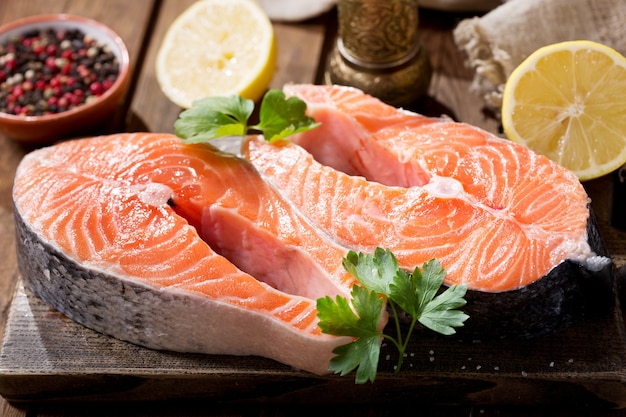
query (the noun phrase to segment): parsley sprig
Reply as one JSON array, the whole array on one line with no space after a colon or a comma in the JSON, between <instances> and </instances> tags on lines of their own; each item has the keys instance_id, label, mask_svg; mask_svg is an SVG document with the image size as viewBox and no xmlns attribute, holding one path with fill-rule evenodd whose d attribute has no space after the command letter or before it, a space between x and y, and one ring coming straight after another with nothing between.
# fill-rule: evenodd
<instances>
[{"instance_id":1,"label":"parsley sprig","mask_svg":"<svg viewBox=\"0 0 626 417\"><path fill-rule=\"evenodd\" d=\"M396 372L401 369L404 356L411 335L418 322L436 332L446 335L450 335L456 332L455 328L462 326L468 316L458 309L466 304L464 297L467 289L466 284L449 286L445 291L440 292L446 273L440 263L434 259L424 263L422 269L415 268L413 273L409 273L399 267L397 259L391 251L377 248L373 255L350 251L343 260L343 267L357 279L361 285L354 285L351 294L352 308L346 297L338 296L334 300L329 296L317 300L319 326L324 333L340 336L349 336L355 339L351 342L338 347L332 352L337 355L331 359L330 370L345 375L356 369L356 383L361 384L375 380L380 353L381 338L387 339L397 347L399 354ZM388 335L378 328L385 298L387 299L396 328L396 337ZM407 332L403 335L400 319L400 309L410 316L410 323Z\"/></svg>"},{"instance_id":2,"label":"parsley sprig","mask_svg":"<svg viewBox=\"0 0 626 417\"><path fill-rule=\"evenodd\" d=\"M439 262L432 260L410 273L399 268L398 261L390 251L377 248L372 255L350 251L343 260L343 267L357 279L361 285L354 285L351 292L351 301L338 295L334 301L329 295L317 300L319 325L324 333L340 336L349 336L353 338L352 342L338 347L333 351L336 355L331 361L329 370L345 375L356 369L356 383L361 384L375 380L379 360L381 339L388 339L397 347L399 354L396 372L400 370L410 337L418 322L429 329L445 335L454 334L456 327L461 327L468 316L458 309L466 303L464 297L467 287L463 285L451 286L443 292L439 291L445 277L445 272ZM196 101L191 108L182 112L174 125L176 135L182 138L185 143L200 143L227 136L242 136L252 133L262 133L266 141L273 142L297 133L313 129L321 125L306 115L306 103L297 97L287 98L281 90L269 90L262 99L258 124L248 125L254 111L255 103L236 95L225 97L211 97ZM397 337L393 337L384 333L379 324L386 299L389 304L395 324ZM400 309L412 317L408 330L403 335L400 320Z\"/></svg>"},{"instance_id":3,"label":"parsley sprig","mask_svg":"<svg viewBox=\"0 0 626 417\"><path fill-rule=\"evenodd\" d=\"M193 103L192 107L182 112L174 125L175 134L184 139L184 143L200 143L227 136L243 136L254 132L262 133L267 142L273 142L297 133L313 129L320 125L310 117L306 116L306 102L296 97L287 98L281 90L271 89L264 95L259 110L259 123L252 125L248 124L255 107L254 102L237 95L222 97L210 97L199 100Z\"/></svg>"}]
</instances>

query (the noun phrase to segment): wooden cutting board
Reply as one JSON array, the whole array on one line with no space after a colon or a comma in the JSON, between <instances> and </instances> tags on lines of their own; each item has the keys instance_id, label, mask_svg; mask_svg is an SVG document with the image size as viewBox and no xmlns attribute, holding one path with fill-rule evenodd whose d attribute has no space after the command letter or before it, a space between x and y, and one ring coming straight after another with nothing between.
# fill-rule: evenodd
<instances>
[{"instance_id":1,"label":"wooden cutting board","mask_svg":"<svg viewBox=\"0 0 626 417\"><path fill-rule=\"evenodd\" d=\"M623 292L622 277L615 281L615 305L607 315L584 322L549 336L531 340L462 340L426 333L413 337L401 373L392 371L398 357L384 345L377 379L373 384L355 385L353 375L315 376L264 358L188 354L154 351L111 338L85 328L51 309L19 282L11 304L0 352L0 395L12 402L48 401L107 401L188 400L199 399L225 402L312 403L338 403L379 404L423 401L429 404L558 405L626 408L626 332L618 295ZM616 265L623 270L626 262L626 231L610 226L613 179L608 176L585 183L598 219L599 230Z\"/></svg>"},{"instance_id":2,"label":"wooden cutting board","mask_svg":"<svg viewBox=\"0 0 626 417\"><path fill-rule=\"evenodd\" d=\"M185 400L201 399L224 402L315 403L391 403L425 401L431 404L563 405L626 408L626 339L621 310L617 307L607 316L580 324L550 336L534 340L462 341L426 333L414 339L400 374L392 372L396 359L387 346L383 349L378 377L373 384L354 385L354 376L315 376L263 358L186 354L150 350L96 333L70 320L46 306L20 282L13 300L0 353L0 395L12 402L41 401L102 401Z\"/></svg>"},{"instance_id":3,"label":"wooden cutting board","mask_svg":"<svg viewBox=\"0 0 626 417\"><path fill-rule=\"evenodd\" d=\"M621 312L617 309L609 316L537 341L513 342L455 341L443 338L422 338L412 345L402 373L396 376L391 371L393 360L383 357L379 379L373 384L355 387L352 376L315 377L269 360L225 356L191 355L152 351L97 334L55 313L18 283L8 314L8 322L0 348L0 394L15 402L43 400L53 401L203 399L297 403L348 402L372 402L390 403L400 399L417 403L549 404L625 406L624 376L624 334ZM444 48L431 47L434 60L441 69L433 98L440 99L464 120L469 116L479 123L484 119L479 111L463 111L461 103L471 103L472 97L467 98L462 59ZM298 47L285 57L280 74L286 81L308 79L310 69L315 73L316 65L303 65L317 58L319 48L309 42L310 33L318 40L323 32L317 21L289 29L289 34L306 33L306 48ZM177 114L178 110L152 98L155 88L138 88L134 101L132 120L159 130L159 120ZM432 30L442 19L436 16L436 24L426 24L426 37L431 45L454 46L450 37L441 37L440 29ZM617 239L604 235L622 246L609 245L614 258L624 265L626 234L622 233ZM133 14L136 23L128 33L139 51L145 24ZM166 2L159 16L159 29L181 2ZM8 144L2 152L3 166L13 165L14 155L23 152ZM103 8L95 2L57 2L69 8L84 7L94 11ZM595 213L603 212L595 204L607 201L593 195ZM9 189L8 179L15 170L6 168L4 184ZM449 28L457 17L451 15L444 25ZM297 36L286 45L295 44L305 38ZM107 8L119 12L120 8L107 3ZM298 54L312 57L302 61ZM597 189L606 192L603 183Z\"/></svg>"}]
</instances>

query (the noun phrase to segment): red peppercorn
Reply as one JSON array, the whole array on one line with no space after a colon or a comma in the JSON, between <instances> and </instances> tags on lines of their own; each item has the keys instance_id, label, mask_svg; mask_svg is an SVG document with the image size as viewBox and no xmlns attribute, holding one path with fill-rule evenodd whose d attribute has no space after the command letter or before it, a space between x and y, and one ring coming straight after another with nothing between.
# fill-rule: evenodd
<instances>
[{"instance_id":1,"label":"red peppercorn","mask_svg":"<svg viewBox=\"0 0 626 417\"><path fill-rule=\"evenodd\" d=\"M64 96L68 101L70 103L75 106L79 105L82 101L82 97L77 96L70 92L69 92L64 95Z\"/></svg>"},{"instance_id":2,"label":"red peppercorn","mask_svg":"<svg viewBox=\"0 0 626 417\"><path fill-rule=\"evenodd\" d=\"M86 78L89 74L90 71L89 70L86 65L82 64L81 64L77 66L76 70L78 74L81 78Z\"/></svg>"},{"instance_id":3,"label":"red peppercorn","mask_svg":"<svg viewBox=\"0 0 626 417\"><path fill-rule=\"evenodd\" d=\"M74 58L74 53L70 50L64 50L61 55L62 58L69 60L73 60Z\"/></svg>"},{"instance_id":4,"label":"red peppercorn","mask_svg":"<svg viewBox=\"0 0 626 417\"><path fill-rule=\"evenodd\" d=\"M70 63L66 63L66 64L62 66L61 70L62 74L66 75L70 74L72 70L72 66Z\"/></svg>"},{"instance_id":5,"label":"red peppercorn","mask_svg":"<svg viewBox=\"0 0 626 417\"><path fill-rule=\"evenodd\" d=\"M15 70L17 67L17 60L14 58L10 58L5 60L5 67L7 71L11 72Z\"/></svg>"},{"instance_id":6,"label":"red peppercorn","mask_svg":"<svg viewBox=\"0 0 626 417\"><path fill-rule=\"evenodd\" d=\"M57 46L54 44L48 44L45 50L46 52L49 56L53 56L56 55L57 50Z\"/></svg>"},{"instance_id":7,"label":"red peppercorn","mask_svg":"<svg viewBox=\"0 0 626 417\"><path fill-rule=\"evenodd\" d=\"M106 91L111 88L114 83L114 80L108 78L104 80L103 79L102 84L103 90Z\"/></svg>"},{"instance_id":8,"label":"red peppercorn","mask_svg":"<svg viewBox=\"0 0 626 417\"><path fill-rule=\"evenodd\" d=\"M24 93L22 86L18 85L12 89L12 90L11 94L16 98L17 98L21 97Z\"/></svg>"},{"instance_id":9,"label":"red peppercorn","mask_svg":"<svg viewBox=\"0 0 626 417\"><path fill-rule=\"evenodd\" d=\"M56 60L54 56L49 56L45 58L45 66L49 68L49 69L56 70L57 68L56 64Z\"/></svg>"},{"instance_id":10,"label":"red peppercorn","mask_svg":"<svg viewBox=\"0 0 626 417\"><path fill-rule=\"evenodd\" d=\"M97 81L94 81L89 85L89 89L91 93L95 95L99 95L102 94L103 89L101 83Z\"/></svg>"},{"instance_id":11,"label":"red peppercorn","mask_svg":"<svg viewBox=\"0 0 626 417\"><path fill-rule=\"evenodd\" d=\"M67 109L69 103L66 97L60 97L58 100L58 107L63 109Z\"/></svg>"}]
</instances>

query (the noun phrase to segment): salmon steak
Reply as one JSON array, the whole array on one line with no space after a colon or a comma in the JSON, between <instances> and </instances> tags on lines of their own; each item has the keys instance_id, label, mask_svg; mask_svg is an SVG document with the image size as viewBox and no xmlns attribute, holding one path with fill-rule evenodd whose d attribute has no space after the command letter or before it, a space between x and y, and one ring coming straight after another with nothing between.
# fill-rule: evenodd
<instances>
[{"instance_id":1,"label":"salmon steak","mask_svg":"<svg viewBox=\"0 0 626 417\"><path fill-rule=\"evenodd\" d=\"M249 162L208 145L186 145L174 135L135 133L68 141L29 153L17 168L13 191L18 247L18 265L26 285L47 304L85 326L114 337L154 349L199 353L262 356L317 374L326 374L334 348L350 340L321 333L318 326L316 299L327 295L348 297L354 280L340 264L348 249L331 240L265 182Z\"/></svg>"},{"instance_id":2,"label":"salmon steak","mask_svg":"<svg viewBox=\"0 0 626 417\"><path fill-rule=\"evenodd\" d=\"M478 316L484 317L487 310L506 309L523 310L521 306L537 308L537 299L528 299L530 294L545 298L546 282L539 284L552 270L551 288L562 279L561 269L581 270L605 277L601 279L589 278L591 287L598 285L604 302L612 294L606 275L611 260L590 236L590 201L581 183L571 172L527 148L473 126L442 118L432 118L390 106L354 88L337 86L288 85L283 88L286 96L295 96L305 101L308 115L322 125L316 129L296 134L284 141L268 143L261 137L251 137L244 141L242 152L266 179L318 226L343 245L358 251L371 252L378 246L390 249L404 268L410 270L436 257L446 270L446 285L467 283L470 297L478 297L473 306ZM561 284L572 287L557 292L580 291L580 285ZM479 320L471 314L466 327ZM572 303L571 299L563 296L561 303ZM551 305L551 309L561 310L561 305Z\"/></svg>"}]
</instances>

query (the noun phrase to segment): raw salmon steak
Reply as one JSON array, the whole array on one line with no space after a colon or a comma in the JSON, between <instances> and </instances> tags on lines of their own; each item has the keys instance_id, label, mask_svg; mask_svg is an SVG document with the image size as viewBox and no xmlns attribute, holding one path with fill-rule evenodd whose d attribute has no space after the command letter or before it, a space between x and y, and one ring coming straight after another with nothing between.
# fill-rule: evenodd
<instances>
[{"instance_id":1,"label":"raw salmon steak","mask_svg":"<svg viewBox=\"0 0 626 417\"><path fill-rule=\"evenodd\" d=\"M219 151L210 145L185 145L173 135L137 133L70 141L34 151L24 158L17 171L13 191L18 243L18 263L25 283L50 306L91 329L150 348L199 353L264 356L319 375L327 372L333 349L348 340L320 333L315 300L326 295L347 297L355 280L344 271L341 261L347 250L324 235L268 185L246 160Z\"/></svg>"},{"instance_id":2,"label":"raw salmon steak","mask_svg":"<svg viewBox=\"0 0 626 417\"><path fill-rule=\"evenodd\" d=\"M412 268L436 257L446 269L448 284L466 282L470 288L485 291L503 291L525 286L542 277L567 258L584 260L594 255L587 242L588 198L584 188L572 173L526 148L465 124L427 117L394 108L351 88L323 86L296 86L285 86L286 93L305 99L310 116L322 124L320 128L290 137L289 142L271 146L258 138L247 142L244 155L312 220L344 245L369 252L377 246L389 248L405 266Z\"/></svg>"},{"instance_id":3,"label":"raw salmon steak","mask_svg":"<svg viewBox=\"0 0 626 417\"><path fill-rule=\"evenodd\" d=\"M582 185L571 172L526 148L475 127L443 118L432 118L390 106L353 88L336 86L288 85L284 87L285 95L299 97L306 102L308 115L321 123L320 127L271 144L256 136L244 142L242 153L275 187L317 225L341 244L355 250L371 252L378 246L390 249L397 257L402 266L410 270L433 258L438 259L447 271L446 285L466 283L471 291L496 294L526 290L566 261L593 271L605 269L611 260L597 254L588 239L589 199ZM507 297L499 297L515 309L521 308ZM525 298L519 299L530 305L536 302ZM489 301L493 308L499 308L499 302ZM564 304L573 301L563 296ZM472 314L466 325L471 327Z\"/></svg>"}]
</instances>

